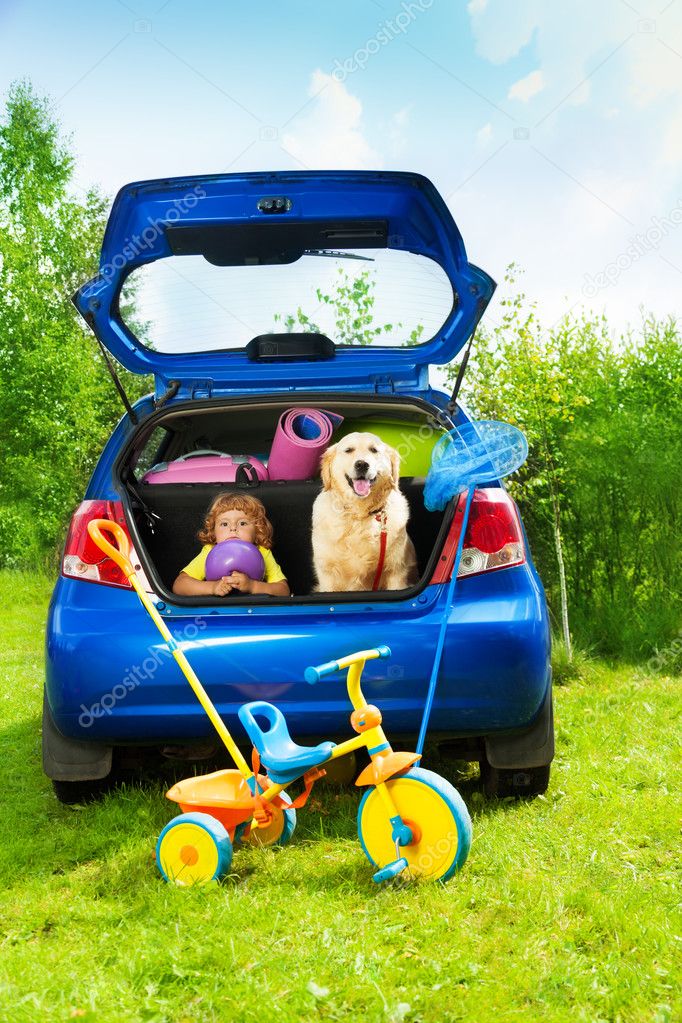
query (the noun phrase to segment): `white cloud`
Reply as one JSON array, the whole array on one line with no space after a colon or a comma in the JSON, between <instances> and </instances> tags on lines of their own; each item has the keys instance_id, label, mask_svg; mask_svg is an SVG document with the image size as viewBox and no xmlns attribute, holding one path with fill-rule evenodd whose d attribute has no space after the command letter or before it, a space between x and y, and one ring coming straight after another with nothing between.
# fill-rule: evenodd
<instances>
[{"instance_id":1,"label":"white cloud","mask_svg":"<svg viewBox=\"0 0 682 1023\"><path fill-rule=\"evenodd\" d=\"M542 0L528 0L511 5L501 4L499 0L493 0L492 4L487 0L473 0L468 6L478 54L491 62L496 64L503 63L519 53L522 48L529 43L542 17Z\"/></svg>"},{"instance_id":2,"label":"white cloud","mask_svg":"<svg viewBox=\"0 0 682 1023\"><path fill-rule=\"evenodd\" d=\"M411 114L414 104L410 103L393 114L388 129L388 136L390 144L391 155L398 156L406 150L408 141L407 134L407 130Z\"/></svg>"},{"instance_id":3,"label":"white cloud","mask_svg":"<svg viewBox=\"0 0 682 1023\"><path fill-rule=\"evenodd\" d=\"M493 65L512 61L527 74L510 87L506 101L527 102L533 95L533 111L538 121L530 126L532 144L581 186L602 169L608 182L623 176L642 182L642 190L622 212L634 222L653 213L660 203L667 203L679 190L679 164L682 159L682 91L680 87L682 64L682 8L675 4L656 11L653 0L640 0L635 9L619 0L595 4L590 0L574 0L569 18L560 5L524 0L512 5L502 0L488 0L488 4L470 9L471 25L478 53Z\"/></svg>"},{"instance_id":4,"label":"white cloud","mask_svg":"<svg viewBox=\"0 0 682 1023\"><path fill-rule=\"evenodd\" d=\"M662 162L677 169L682 161L682 106L680 106L676 114L672 116L663 134L660 156Z\"/></svg>"},{"instance_id":5,"label":"white cloud","mask_svg":"<svg viewBox=\"0 0 682 1023\"><path fill-rule=\"evenodd\" d=\"M612 61L623 60L617 54L621 45L636 29L636 18L626 4L610 3L595 4L590 0L573 0L569 17L562 6L537 0L521 0L513 5L500 0L491 0L482 11L472 14L471 21L477 52L491 63L502 64L521 55L525 47L532 51L534 65L552 87L546 89L549 106L562 100L568 106L585 103L588 93L584 87L577 89L603 61L609 75L613 69Z\"/></svg>"},{"instance_id":6,"label":"white cloud","mask_svg":"<svg viewBox=\"0 0 682 1023\"><path fill-rule=\"evenodd\" d=\"M661 26L658 34L641 34L633 43L629 53L631 70L630 95L639 106L645 106L662 98L680 95L680 88L682 64L679 54L682 50L682 17L665 23L665 29Z\"/></svg>"},{"instance_id":7,"label":"white cloud","mask_svg":"<svg viewBox=\"0 0 682 1023\"><path fill-rule=\"evenodd\" d=\"M407 123L414 104L410 103L393 115L393 122L398 127L404 127Z\"/></svg>"},{"instance_id":8,"label":"white cloud","mask_svg":"<svg viewBox=\"0 0 682 1023\"><path fill-rule=\"evenodd\" d=\"M667 111L667 118L660 127L657 155L663 165L679 164L682 157L682 93L681 89L682 17L669 19L660 25L657 35L643 34L638 38L630 53L630 95L639 109L653 108L658 104L664 105Z\"/></svg>"},{"instance_id":9,"label":"white cloud","mask_svg":"<svg viewBox=\"0 0 682 1023\"><path fill-rule=\"evenodd\" d=\"M290 131L283 134L282 139L283 148L305 167L320 169L351 169L382 168L383 161L379 153L375 151L365 137L362 130L362 102L347 90L345 84L318 69L313 72L308 92L314 98L312 103L296 118Z\"/></svg>"},{"instance_id":10,"label":"white cloud","mask_svg":"<svg viewBox=\"0 0 682 1023\"><path fill-rule=\"evenodd\" d=\"M508 92L508 99L524 102L528 102L531 98L541 92L545 86L542 70L539 69L531 72L523 78L514 83L510 88Z\"/></svg>"},{"instance_id":11,"label":"white cloud","mask_svg":"<svg viewBox=\"0 0 682 1023\"><path fill-rule=\"evenodd\" d=\"M682 18L678 5L669 4L661 12L651 0L641 0L636 11L629 4L614 0L597 4L590 0L573 0L570 18L562 6L537 0L520 0L513 4L500 0L472 1L468 6L477 53L492 64L502 64L531 52L538 69L511 85L507 98L525 102L542 91L550 117L548 127L574 107L594 102L594 96L608 92L609 83L618 83L620 91L604 97L603 109L595 111L600 117L609 118L617 101L626 95L640 109L667 101L667 110L661 110L660 148L655 152L664 163L677 158L680 150L676 140L682 108L681 82Z\"/></svg>"}]
</instances>

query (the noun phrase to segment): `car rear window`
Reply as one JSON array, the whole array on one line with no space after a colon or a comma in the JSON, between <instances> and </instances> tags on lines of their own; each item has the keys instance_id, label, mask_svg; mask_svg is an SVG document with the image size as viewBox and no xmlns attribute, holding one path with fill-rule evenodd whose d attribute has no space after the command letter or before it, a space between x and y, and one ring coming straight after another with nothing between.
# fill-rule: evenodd
<instances>
[{"instance_id":1,"label":"car rear window","mask_svg":"<svg viewBox=\"0 0 682 1023\"><path fill-rule=\"evenodd\" d=\"M401 347L429 342L451 314L455 298L448 276L435 261L400 249L365 249L354 251L306 253L294 262L275 265L216 266L201 255L174 255L139 267L130 274L123 288L121 308L124 321L143 343L159 352L173 354L244 348L251 339L264 333L287 331L320 331L339 345Z\"/></svg>"}]
</instances>

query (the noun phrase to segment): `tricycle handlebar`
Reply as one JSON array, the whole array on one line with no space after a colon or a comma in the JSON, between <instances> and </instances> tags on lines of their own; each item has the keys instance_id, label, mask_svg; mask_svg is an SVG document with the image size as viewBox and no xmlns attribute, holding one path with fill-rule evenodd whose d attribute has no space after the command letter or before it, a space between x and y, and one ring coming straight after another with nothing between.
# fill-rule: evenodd
<instances>
[{"instance_id":1,"label":"tricycle handlebar","mask_svg":"<svg viewBox=\"0 0 682 1023\"><path fill-rule=\"evenodd\" d=\"M390 647L383 645L379 647L354 653L335 661L328 662L318 666L312 666L305 669L304 678L310 685L318 683L322 677L335 673L348 667L352 664L378 658L384 659L391 656Z\"/></svg>"}]
</instances>

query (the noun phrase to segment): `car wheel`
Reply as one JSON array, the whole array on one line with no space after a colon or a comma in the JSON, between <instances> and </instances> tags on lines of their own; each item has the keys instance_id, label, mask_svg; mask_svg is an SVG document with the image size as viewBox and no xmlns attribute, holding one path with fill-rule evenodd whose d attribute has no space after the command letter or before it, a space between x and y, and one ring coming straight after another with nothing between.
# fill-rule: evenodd
<instances>
[{"instance_id":1,"label":"car wheel","mask_svg":"<svg viewBox=\"0 0 682 1023\"><path fill-rule=\"evenodd\" d=\"M545 792L548 788L550 773L550 763L539 767L509 768L502 769L493 767L483 758L480 762L480 773L484 791L487 796L502 798L506 797L527 798L533 798Z\"/></svg>"},{"instance_id":2,"label":"car wheel","mask_svg":"<svg viewBox=\"0 0 682 1023\"><path fill-rule=\"evenodd\" d=\"M58 800L64 804L74 804L90 802L102 797L112 786L112 779L109 777L102 779L79 781L52 780L53 789Z\"/></svg>"},{"instance_id":3,"label":"car wheel","mask_svg":"<svg viewBox=\"0 0 682 1023\"><path fill-rule=\"evenodd\" d=\"M328 761L324 764L325 776L323 780L324 783L337 787L352 786L358 774L357 758L355 753L352 752L340 758L334 760Z\"/></svg>"}]
</instances>

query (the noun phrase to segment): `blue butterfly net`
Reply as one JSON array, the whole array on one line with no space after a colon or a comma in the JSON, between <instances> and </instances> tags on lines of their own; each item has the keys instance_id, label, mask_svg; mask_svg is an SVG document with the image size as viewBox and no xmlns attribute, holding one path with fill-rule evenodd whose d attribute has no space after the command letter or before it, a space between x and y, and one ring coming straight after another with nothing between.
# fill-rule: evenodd
<instances>
[{"instance_id":1,"label":"blue butterfly net","mask_svg":"<svg viewBox=\"0 0 682 1023\"><path fill-rule=\"evenodd\" d=\"M509 475L516 470L525 462L528 452L527 440L522 431L510 424L496 421L468 422L446 434L438 442L433 449L430 468L425 481L424 500L427 511L442 511L451 499L472 485L494 481Z\"/></svg>"}]
</instances>

